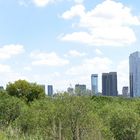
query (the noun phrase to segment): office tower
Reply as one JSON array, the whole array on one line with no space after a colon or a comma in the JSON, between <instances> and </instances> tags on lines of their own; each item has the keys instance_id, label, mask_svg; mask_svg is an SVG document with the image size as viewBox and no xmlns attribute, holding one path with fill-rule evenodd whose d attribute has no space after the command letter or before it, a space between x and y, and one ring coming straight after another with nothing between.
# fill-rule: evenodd
<instances>
[{"instance_id":1,"label":"office tower","mask_svg":"<svg viewBox=\"0 0 140 140\"><path fill-rule=\"evenodd\" d=\"M102 95L107 96L117 96L118 95L117 86L117 73L115 72L111 72L107 73L103 73L102 76Z\"/></svg>"},{"instance_id":2,"label":"office tower","mask_svg":"<svg viewBox=\"0 0 140 140\"><path fill-rule=\"evenodd\" d=\"M53 94L53 86L52 85L48 85L48 96L52 96Z\"/></svg>"},{"instance_id":3,"label":"office tower","mask_svg":"<svg viewBox=\"0 0 140 140\"><path fill-rule=\"evenodd\" d=\"M68 87L67 90L67 91L69 94L73 94L74 93L74 89L72 87Z\"/></svg>"},{"instance_id":4,"label":"office tower","mask_svg":"<svg viewBox=\"0 0 140 140\"><path fill-rule=\"evenodd\" d=\"M128 86L124 86L122 89L122 94L124 97L128 97L129 96L128 93Z\"/></svg>"},{"instance_id":5,"label":"office tower","mask_svg":"<svg viewBox=\"0 0 140 140\"><path fill-rule=\"evenodd\" d=\"M108 73L102 73L102 95L105 96L109 96L109 81L108 83L109 80Z\"/></svg>"},{"instance_id":6,"label":"office tower","mask_svg":"<svg viewBox=\"0 0 140 140\"><path fill-rule=\"evenodd\" d=\"M130 91L130 97L140 97L140 52L136 51L138 52L131 53L133 54L130 54L129 59L129 75Z\"/></svg>"},{"instance_id":7,"label":"office tower","mask_svg":"<svg viewBox=\"0 0 140 140\"><path fill-rule=\"evenodd\" d=\"M86 95L86 85L84 85L76 84L75 87L75 93L78 95Z\"/></svg>"},{"instance_id":8,"label":"office tower","mask_svg":"<svg viewBox=\"0 0 140 140\"><path fill-rule=\"evenodd\" d=\"M117 96L118 95L117 86L117 72L110 72L109 75L109 83L110 81L109 86L110 96Z\"/></svg>"},{"instance_id":9,"label":"office tower","mask_svg":"<svg viewBox=\"0 0 140 140\"><path fill-rule=\"evenodd\" d=\"M4 91L4 87L2 86L0 86L0 91Z\"/></svg>"},{"instance_id":10,"label":"office tower","mask_svg":"<svg viewBox=\"0 0 140 140\"><path fill-rule=\"evenodd\" d=\"M92 74L91 77L91 87L92 95L98 95L98 74Z\"/></svg>"}]
</instances>

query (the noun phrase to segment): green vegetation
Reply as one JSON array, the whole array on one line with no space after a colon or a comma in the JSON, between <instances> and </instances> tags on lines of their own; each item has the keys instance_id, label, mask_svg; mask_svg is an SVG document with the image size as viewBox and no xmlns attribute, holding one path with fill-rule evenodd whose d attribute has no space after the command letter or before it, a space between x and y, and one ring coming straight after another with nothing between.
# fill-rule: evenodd
<instances>
[{"instance_id":1,"label":"green vegetation","mask_svg":"<svg viewBox=\"0 0 140 140\"><path fill-rule=\"evenodd\" d=\"M94 97L86 96L71 96L66 93L56 96L52 98L44 95L42 88L36 84L31 84L26 81L19 80L14 83L9 83L7 86L6 91L1 91L0 94L0 140L140 140L140 98L133 99L114 97L106 97L100 96L101 97L92 96Z\"/></svg>"},{"instance_id":2,"label":"green vegetation","mask_svg":"<svg viewBox=\"0 0 140 140\"><path fill-rule=\"evenodd\" d=\"M30 83L24 80L17 80L19 81L15 81L15 83L9 83L6 88L7 93L12 96L15 96L22 99L28 103L34 101L32 100L38 99L45 96L45 92L43 88L39 85L38 85L35 83Z\"/></svg>"}]
</instances>

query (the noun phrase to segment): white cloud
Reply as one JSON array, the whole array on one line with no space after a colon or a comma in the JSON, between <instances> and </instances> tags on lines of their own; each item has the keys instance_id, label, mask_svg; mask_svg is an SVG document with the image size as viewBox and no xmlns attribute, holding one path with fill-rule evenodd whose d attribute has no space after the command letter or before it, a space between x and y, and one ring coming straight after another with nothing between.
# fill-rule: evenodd
<instances>
[{"instance_id":1,"label":"white cloud","mask_svg":"<svg viewBox=\"0 0 140 140\"><path fill-rule=\"evenodd\" d=\"M83 0L74 0L75 3L83 3L85 1Z\"/></svg>"},{"instance_id":2,"label":"white cloud","mask_svg":"<svg viewBox=\"0 0 140 140\"><path fill-rule=\"evenodd\" d=\"M89 33L85 32L74 32L71 34L67 34L63 36L62 35L58 38L60 38L64 41L71 41L78 42L76 41L88 44L91 44L93 39L91 35Z\"/></svg>"},{"instance_id":3,"label":"white cloud","mask_svg":"<svg viewBox=\"0 0 140 140\"><path fill-rule=\"evenodd\" d=\"M65 0L32 0L32 4L33 2L36 6L40 7L44 7L51 3L62 1L67 1ZM72 0L76 3L83 3L84 0ZM68 1L70 0L66 0Z\"/></svg>"},{"instance_id":4,"label":"white cloud","mask_svg":"<svg viewBox=\"0 0 140 140\"><path fill-rule=\"evenodd\" d=\"M16 45L12 44L10 45L6 45L2 47L0 47L0 60L4 59L8 59L12 57L13 56L20 54L24 52L24 47L21 45Z\"/></svg>"},{"instance_id":5,"label":"white cloud","mask_svg":"<svg viewBox=\"0 0 140 140\"><path fill-rule=\"evenodd\" d=\"M69 57L81 57L86 56L86 53L82 53L77 51L78 50L71 50L64 56Z\"/></svg>"},{"instance_id":6,"label":"white cloud","mask_svg":"<svg viewBox=\"0 0 140 140\"><path fill-rule=\"evenodd\" d=\"M19 5L22 6L28 7L29 5L33 4L38 7L44 7L51 3L57 2L55 1L57 0L18 0Z\"/></svg>"},{"instance_id":7,"label":"white cloud","mask_svg":"<svg viewBox=\"0 0 140 140\"><path fill-rule=\"evenodd\" d=\"M109 58L105 57L94 57L96 58L87 59L83 60L82 64L71 68L66 72L66 74L71 75L86 75L84 74L91 75L93 73L97 73L108 72L112 63L112 62Z\"/></svg>"},{"instance_id":8,"label":"white cloud","mask_svg":"<svg viewBox=\"0 0 140 140\"><path fill-rule=\"evenodd\" d=\"M31 71L32 70L31 66L25 66L23 69L26 71Z\"/></svg>"},{"instance_id":9,"label":"white cloud","mask_svg":"<svg viewBox=\"0 0 140 140\"><path fill-rule=\"evenodd\" d=\"M67 2L73 2L77 4L80 4L84 2L84 0L18 0L19 5L22 6L28 7L30 4L33 4L38 7L45 7L49 5L50 4L52 4L58 2L64 2L62 1Z\"/></svg>"},{"instance_id":10,"label":"white cloud","mask_svg":"<svg viewBox=\"0 0 140 140\"><path fill-rule=\"evenodd\" d=\"M68 11L66 11L66 12L62 14L62 18L67 19L71 19L76 16L80 16L81 17L85 15L85 9L83 5L79 4L75 6L74 6Z\"/></svg>"},{"instance_id":11,"label":"white cloud","mask_svg":"<svg viewBox=\"0 0 140 140\"><path fill-rule=\"evenodd\" d=\"M20 79L29 81L29 79L27 77L20 73L17 73L12 71L10 72L5 72L7 73L3 72L3 76L2 74L0 84L3 85L3 86L8 84L8 82L13 82Z\"/></svg>"},{"instance_id":12,"label":"white cloud","mask_svg":"<svg viewBox=\"0 0 140 140\"><path fill-rule=\"evenodd\" d=\"M79 17L79 22L75 24L77 24L80 30L83 27L84 31L75 32L66 34L60 38L64 41L75 41L83 43L90 45L102 46L124 46L129 45L135 42L136 41L136 37L133 29L132 26L139 26L140 24L140 19L136 16L132 15L132 12L130 8L123 5L122 3L113 1L114 0L105 0L105 1L100 4L99 4L93 9L89 11L85 11L85 7L81 4L78 4L74 6L68 11L67 11L62 14L62 18L67 19L71 19L74 17ZM87 31L84 30L86 29Z\"/></svg>"},{"instance_id":13,"label":"white cloud","mask_svg":"<svg viewBox=\"0 0 140 140\"><path fill-rule=\"evenodd\" d=\"M11 72L11 69L9 65L0 64L0 73L4 73Z\"/></svg>"},{"instance_id":14,"label":"white cloud","mask_svg":"<svg viewBox=\"0 0 140 140\"><path fill-rule=\"evenodd\" d=\"M95 49L95 53L98 55L103 55L103 52L101 50L97 49Z\"/></svg>"},{"instance_id":15,"label":"white cloud","mask_svg":"<svg viewBox=\"0 0 140 140\"><path fill-rule=\"evenodd\" d=\"M10 66L11 65L0 64L0 72L1 76L0 85L5 86L7 84L9 83L7 82L12 82L19 79L24 79L28 80L28 78L22 74L18 72L13 71Z\"/></svg>"},{"instance_id":16,"label":"white cloud","mask_svg":"<svg viewBox=\"0 0 140 140\"><path fill-rule=\"evenodd\" d=\"M36 6L40 7L44 7L48 5L50 3L54 2L56 0L32 0L32 1Z\"/></svg>"},{"instance_id":17,"label":"white cloud","mask_svg":"<svg viewBox=\"0 0 140 140\"><path fill-rule=\"evenodd\" d=\"M33 3L37 6L42 7L46 6L50 3L52 3L62 1L67 1L65 0L32 0ZM71 0L74 1L76 3L83 3L84 0ZM66 0L68 1L70 0Z\"/></svg>"},{"instance_id":18,"label":"white cloud","mask_svg":"<svg viewBox=\"0 0 140 140\"><path fill-rule=\"evenodd\" d=\"M41 65L56 66L61 66L65 65L69 63L69 61L60 57L54 52L49 53L43 52L33 52L31 53L31 57L33 60L32 65Z\"/></svg>"}]
</instances>

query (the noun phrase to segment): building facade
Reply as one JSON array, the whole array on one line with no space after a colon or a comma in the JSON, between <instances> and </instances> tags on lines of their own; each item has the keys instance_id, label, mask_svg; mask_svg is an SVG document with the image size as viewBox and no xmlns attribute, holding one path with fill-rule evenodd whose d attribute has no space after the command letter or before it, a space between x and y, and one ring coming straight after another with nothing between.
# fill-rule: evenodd
<instances>
[{"instance_id":1,"label":"building facade","mask_svg":"<svg viewBox=\"0 0 140 140\"><path fill-rule=\"evenodd\" d=\"M92 74L91 77L91 94L94 95L98 95L98 74Z\"/></svg>"},{"instance_id":2,"label":"building facade","mask_svg":"<svg viewBox=\"0 0 140 140\"><path fill-rule=\"evenodd\" d=\"M129 75L130 91L130 97L140 97L140 52L136 51L138 52L131 53L133 54L130 54L129 59Z\"/></svg>"},{"instance_id":3,"label":"building facade","mask_svg":"<svg viewBox=\"0 0 140 140\"><path fill-rule=\"evenodd\" d=\"M105 96L109 96L109 83L108 85L109 81L108 83L109 76L108 78L108 73L102 73L102 95Z\"/></svg>"},{"instance_id":4,"label":"building facade","mask_svg":"<svg viewBox=\"0 0 140 140\"><path fill-rule=\"evenodd\" d=\"M118 96L117 85L117 72L111 72L107 73L103 73L102 76L102 95L105 96Z\"/></svg>"},{"instance_id":5,"label":"building facade","mask_svg":"<svg viewBox=\"0 0 140 140\"><path fill-rule=\"evenodd\" d=\"M53 86L52 85L48 85L48 96L53 96Z\"/></svg>"},{"instance_id":6,"label":"building facade","mask_svg":"<svg viewBox=\"0 0 140 140\"><path fill-rule=\"evenodd\" d=\"M124 86L122 89L122 95L125 97L129 97L128 86Z\"/></svg>"},{"instance_id":7,"label":"building facade","mask_svg":"<svg viewBox=\"0 0 140 140\"><path fill-rule=\"evenodd\" d=\"M86 85L84 85L76 84L75 87L75 93L78 95L86 95Z\"/></svg>"},{"instance_id":8,"label":"building facade","mask_svg":"<svg viewBox=\"0 0 140 140\"><path fill-rule=\"evenodd\" d=\"M2 86L0 86L0 91L4 91L4 87Z\"/></svg>"}]
</instances>

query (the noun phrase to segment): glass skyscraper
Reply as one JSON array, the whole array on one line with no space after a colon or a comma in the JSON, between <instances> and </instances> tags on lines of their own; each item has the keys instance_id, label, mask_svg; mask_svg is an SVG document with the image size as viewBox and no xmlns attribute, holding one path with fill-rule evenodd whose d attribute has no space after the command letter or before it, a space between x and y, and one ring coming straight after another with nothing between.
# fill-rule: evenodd
<instances>
[{"instance_id":1,"label":"glass skyscraper","mask_svg":"<svg viewBox=\"0 0 140 140\"><path fill-rule=\"evenodd\" d=\"M98 95L98 74L92 74L91 77L91 87L92 95Z\"/></svg>"},{"instance_id":2,"label":"glass skyscraper","mask_svg":"<svg viewBox=\"0 0 140 140\"><path fill-rule=\"evenodd\" d=\"M53 86L52 85L48 85L48 96L52 96L53 94Z\"/></svg>"},{"instance_id":3,"label":"glass skyscraper","mask_svg":"<svg viewBox=\"0 0 140 140\"><path fill-rule=\"evenodd\" d=\"M130 97L140 97L140 52L136 51L138 52L135 52L131 54L130 53L129 60L129 74L130 90Z\"/></svg>"},{"instance_id":4,"label":"glass skyscraper","mask_svg":"<svg viewBox=\"0 0 140 140\"><path fill-rule=\"evenodd\" d=\"M108 75L110 74L106 73L102 73L102 95L105 96L109 96L109 76Z\"/></svg>"},{"instance_id":5,"label":"glass skyscraper","mask_svg":"<svg viewBox=\"0 0 140 140\"><path fill-rule=\"evenodd\" d=\"M103 73L102 76L102 95L107 96L117 96L118 95L117 86L117 72L110 72L108 73Z\"/></svg>"}]
</instances>

